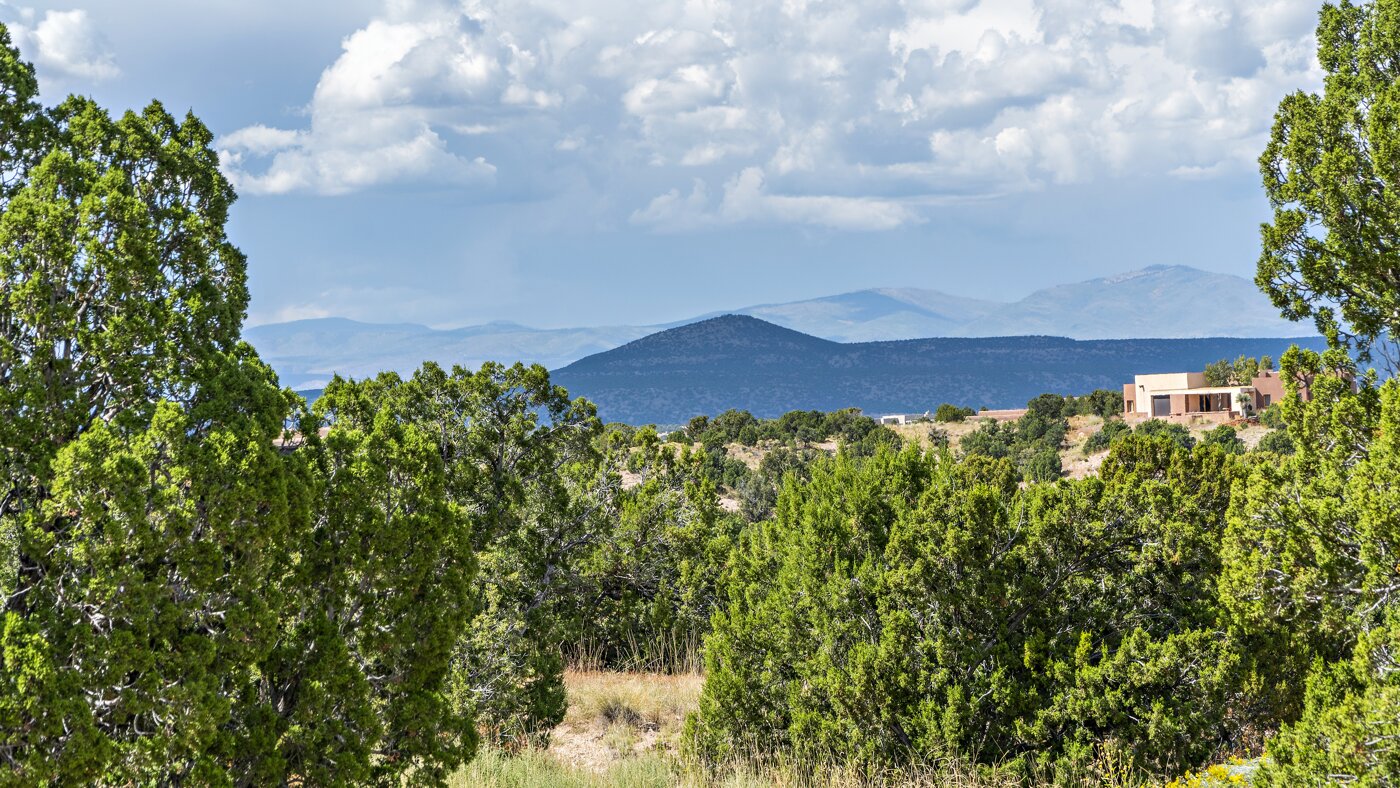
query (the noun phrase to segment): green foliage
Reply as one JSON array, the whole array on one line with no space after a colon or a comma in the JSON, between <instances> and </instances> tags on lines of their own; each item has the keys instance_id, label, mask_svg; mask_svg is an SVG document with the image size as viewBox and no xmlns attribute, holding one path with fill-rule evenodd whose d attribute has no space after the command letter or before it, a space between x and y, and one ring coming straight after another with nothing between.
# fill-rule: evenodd
<instances>
[{"instance_id":1,"label":"green foliage","mask_svg":"<svg viewBox=\"0 0 1400 788\"><path fill-rule=\"evenodd\" d=\"M1067 417L1066 408L1066 398L1060 395L1047 393L1039 395L1027 403L1027 412L1044 420L1054 420Z\"/></svg>"},{"instance_id":2,"label":"green foliage","mask_svg":"<svg viewBox=\"0 0 1400 788\"><path fill-rule=\"evenodd\" d=\"M46 112L35 105L33 71L8 46L0 47L0 158L0 381L0 479L0 749L11 783L282 784L440 782L475 750L477 720L546 721L562 706L556 585L577 538L601 527L595 421L590 407L570 404L540 368L445 373L430 365L407 383L392 375L358 383L336 381L310 414L237 337L247 302L243 257L224 236L232 189L220 174L211 135L193 116L177 122L157 104L114 120L89 100L73 98ZM568 600L568 622L578 619L576 598Z\"/></svg>"},{"instance_id":3,"label":"green foliage","mask_svg":"<svg viewBox=\"0 0 1400 788\"><path fill-rule=\"evenodd\" d=\"M934 412L934 420L938 422L962 422L967 418L975 415L976 411L970 408L957 406L947 403L941 403Z\"/></svg>"},{"instance_id":4,"label":"green foliage","mask_svg":"<svg viewBox=\"0 0 1400 788\"><path fill-rule=\"evenodd\" d=\"M1400 621L1392 610L1392 621L1363 635L1351 660L1328 667L1318 666L1308 680L1303 718L1285 729L1271 742L1269 759L1263 762L1255 783L1264 787L1341 784L1378 785L1394 784L1400 777L1400 751L1392 743L1400 738L1400 674L1395 655L1400 652Z\"/></svg>"},{"instance_id":5,"label":"green foliage","mask_svg":"<svg viewBox=\"0 0 1400 788\"><path fill-rule=\"evenodd\" d=\"M791 411L776 419L758 420L746 411L727 411L712 419L702 415L692 418L683 433L676 436L677 440L701 443L712 450L736 443L752 447L762 440L787 444L809 444L834 439L853 451L867 455L880 445L898 445L898 436L854 408L825 413L818 411Z\"/></svg>"},{"instance_id":6,"label":"green foliage","mask_svg":"<svg viewBox=\"0 0 1400 788\"><path fill-rule=\"evenodd\" d=\"M1195 440L1185 426L1160 419L1149 419L1138 425L1134 430L1134 434L1150 437L1160 437L1168 439L1182 448L1189 449L1195 445Z\"/></svg>"},{"instance_id":7,"label":"green foliage","mask_svg":"<svg viewBox=\"0 0 1400 788\"><path fill-rule=\"evenodd\" d=\"M823 453L813 449L797 449L778 447L764 456L757 473L750 474L739 488L740 512L747 522L756 522L771 516L778 497L778 492L787 476L791 474L804 481L809 477L809 465Z\"/></svg>"},{"instance_id":8,"label":"green foliage","mask_svg":"<svg viewBox=\"0 0 1400 788\"><path fill-rule=\"evenodd\" d=\"M1259 159L1263 184L1274 213L1272 223L1262 226L1262 246L1256 281L1289 319L1313 318L1320 332L1337 346L1354 346L1365 352L1375 341L1400 337L1400 275L1391 259L1397 239L1397 145L1400 141L1395 122L1400 105L1394 86L1397 76L1395 61L1400 51L1400 4L1393 0L1378 0L1360 4L1325 5L1317 28L1318 60L1326 75L1322 95L1295 92L1279 103L1269 144Z\"/></svg>"},{"instance_id":9,"label":"green foliage","mask_svg":"<svg viewBox=\"0 0 1400 788\"><path fill-rule=\"evenodd\" d=\"M1067 417L1077 415L1096 415L1106 420L1115 417L1121 417L1124 407L1123 396L1121 390L1098 389L1083 397L1065 397L1063 415Z\"/></svg>"},{"instance_id":10,"label":"green foliage","mask_svg":"<svg viewBox=\"0 0 1400 788\"><path fill-rule=\"evenodd\" d=\"M927 437L930 444L935 450L939 450L946 449L950 446L951 440L946 430L936 427L930 427L927 433Z\"/></svg>"},{"instance_id":11,"label":"green foliage","mask_svg":"<svg viewBox=\"0 0 1400 788\"><path fill-rule=\"evenodd\" d=\"M445 502L466 517L462 534L467 552L446 553L440 560L467 564L474 549L482 568L476 586L460 588L479 615L445 644L451 673L451 703L446 708L459 719L473 719L496 739L538 736L563 717L561 643L576 609L571 584L583 549L606 528L607 491L615 482L598 456L599 423L590 404L570 400L541 367L485 365L476 373L455 367L450 374L428 363L409 382L390 375L362 384L347 384L344 397L333 383L320 403L338 428L347 417L341 402L356 402L363 397L388 403L394 420L422 430L445 470ZM420 615L449 618L454 608L428 608ZM415 577L447 577L454 568L443 566Z\"/></svg>"},{"instance_id":12,"label":"green foliage","mask_svg":"<svg viewBox=\"0 0 1400 788\"><path fill-rule=\"evenodd\" d=\"M1086 439L1083 449L1085 455L1091 454L1107 450L1116 439L1130 434L1134 431L1128 424L1120 419L1110 419L1105 422L1100 430L1092 434Z\"/></svg>"},{"instance_id":13,"label":"green foliage","mask_svg":"<svg viewBox=\"0 0 1400 788\"><path fill-rule=\"evenodd\" d=\"M1207 364L1204 370L1206 385L1215 387L1226 386L1230 385L1234 376L1234 372L1231 363L1226 358Z\"/></svg>"},{"instance_id":14,"label":"green foliage","mask_svg":"<svg viewBox=\"0 0 1400 788\"><path fill-rule=\"evenodd\" d=\"M1273 363L1270 357L1264 356L1258 359L1243 355L1232 361L1224 359L1206 365L1204 372L1207 385L1220 387L1227 386L1249 386L1262 370L1271 370Z\"/></svg>"},{"instance_id":15,"label":"green foliage","mask_svg":"<svg viewBox=\"0 0 1400 788\"><path fill-rule=\"evenodd\" d=\"M1281 430L1287 428L1283 418L1283 407L1281 403L1273 403L1259 413L1259 419L1260 423L1274 430Z\"/></svg>"},{"instance_id":16,"label":"green foliage","mask_svg":"<svg viewBox=\"0 0 1400 788\"><path fill-rule=\"evenodd\" d=\"M637 485L613 492L610 505L612 524L600 532L581 558L572 594L564 599L573 617L568 641L577 645L576 658L606 667L653 670L691 670L700 640L708 629L723 566L743 521L720 509L714 484L705 476L699 456L655 442L645 442L631 451L632 470L640 477Z\"/></svg>"},{"instance_id":17,"label":"green foliage","mask_svg":"<svg viewBox=\"0 0 1400 788\"><path fill-rule=\"evenodd\" d=\"M287 602L280 618L286 634L261 669L260 701L248 721L259 746L239 748L240 765L263 781L280 781L297 774L312 782L348 781L393 783L410 767L426 782L439 781L473 754L476 739L471 717L456 714L444 695L454 648L474 610L471 590L475 572L472 513L454 499L450 476L437 436L421 422L396 375L358 383L333 380L301 428L306 441L294 454L312 465L311 519L298 543L298 560L287 583ZM314 427L330 423L324 437Z\"/></svg>"},{"instance_id":18,"label":"green foliage","mask_svg":"<svg viewBox=\"0 0 1400 788\"><path fill-rule=\"evenodd\" d=\"M1298 722L1284 729L1270 746L1271 758L1260 771L1264 785L1323 784L1340 780L1383 785L1398 774L1385 731L1396 712L1392 646L1400 565L1395 559L1400 541L1400 439L1400 388L1393 380L1378 390L1367 380L1354 389L1350 360L1338 350L1321 355L1294 350L1281 359L1285 375L1312 377L1312 401L1306 403L1294 392L1282 403L1295 453L1279 462L1255 463L1231 507L1224 549L1226 568L1221 581L1221 596L1240 647L1245 697L1236 705L1247 718Z\"/></svg>"},{"instance_id":19,"label":"green foliage","mask_svg":"<svg viewBox=\"0 0 1400 788\"><path fill-rule=\"evenodd\" d=\"M1009 460L973 456L960 463L910 451L861 459L845 456L815 464L810 484L785 486L774 519L741 534L722 606L706 644L707 683L690 733L697 752L721 760L737 752L777 750L816 760L835 759L878 765L963 755L976 761L1069 769L1089 765L1105 747L1120 747L1132 766L1158 772L1201 762L1217 744L1223 711L1225 647L1215 633L1214 576L1218 570L1220 525L1236 467L1219 451L1188 453L1168 441L1134 438L1116 447L1104 479L1031 486L1021 493Z\"/></svg>"},{"instance_id":20,"label":"green foliage","mask_svg":"<svg viewBox=\"0 0 1400 788\"><path fill-rule=\"evenodd\" d=\"M1215 446L1230 454L1243 454L1245 450L1244 442L1239 438L1237 429L1229 425L1222 424L1206 432L1202 437L1200 442L1201 446Z\"/></svg>"},{"instance_id":21,"label":"green foliage","mask_svg":"<svg viewBox=\"0 0 1400 788\"><path fill-rule=\"evenodd\" d=\"M157 104L115 120L90 100L72 98L47 111L36 105L34 75L0 27L0 336L0 628L0 749L11 781L23 784L222 782L231 779L232 759L256 734L246 723L257 707L257 667L276 646L285 572L306 506L301 463L273 449L293 403L237 336L247 302L243 259L223 231L233 190L219 172L210 132L193 116L177 121Z\"/></svg>"},{"instance_id":22,"label":"green foliage","mask_svg":"<svg viewBox=\"0 0 1400 788\"><path fill-rule=\"evenodd\" d=\"M5 524L15 532L0 645L0 749L9 756L10 774L23 784L182 779L221 782L226 758L242 748L251 732L236 725L244 709L230 710L230 701L257 688L251 669L273 648L277 635L276 590L265 586L285 571L287 542L299 513L299 491L285 460L271 446L288 403L272 388L263 390L265 411L241 414L218 402L201 402L199 422L175 402L158 402L144 428L123 428L98 420L59 450L46 483L46 496ZM226 382L241 374L250 386L267 385L269 372L254 363L224 374Z\"/></svg>"},{"instance_id":23,"label":"green foliage","mask_svg":"<svg viewBox=\"0 0 1400 788\"><path fill-rule=\"evenodd\" d=\"M1043 395L1030 403L1027 413L1014 422L1000 422L985 420L979 428L964 436L959 444L962 457L980 456L993 459L1012 458L1022 478L1028 481L1048 481L1059 477L1062 469L1058 452L1069 429L1068 422L1062 415L1065 403L1064 398L1057 395Z\"/></svg>"},{"instance_id":24,"label":"green foliage","mask_svg":"<svg viewBox=\"0 0 1400 788\"><path fill-rule=\"evenodd\" d=\"M737 490L744 486L751 478L753 474L743 461L731 456L724 445L711 445L707 443L701 454L704 460L703 469L705 476L719 487Z\"/></svg>"},{"instance_id":25,"label":"green foliage","mask_svg":"<svg viewBox=\"0 0 1400 788\"><path fill-rule=\"evenodd\" d=\"M1292 439L1286 431L1275 429L1266 433L1255 447L1255 451L1272 453L1279 455L1289 455L1294 453L1295 449Z\"/></svg>"}]
</instances>

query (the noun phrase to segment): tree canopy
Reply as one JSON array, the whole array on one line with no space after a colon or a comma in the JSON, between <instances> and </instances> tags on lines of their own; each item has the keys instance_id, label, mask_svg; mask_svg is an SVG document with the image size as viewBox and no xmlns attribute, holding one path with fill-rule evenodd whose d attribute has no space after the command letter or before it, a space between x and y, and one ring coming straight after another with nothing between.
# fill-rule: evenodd
<instances>
[{"instance_id":1,"label":"tree canopy","mask_svg":"<svg viewBox=\"0 0 1400 788\"><path fill-rule=\"evenodd\" d=\"M1273 221L1262 226L1262 251L1255 280L1289 319L1313 318L1319 330L1335 343L1366 351L1378 342L1393 341L1400 335L1400 215L1400 124L1400 94L1394 89L1400 78L1400 1L1380 0L1358 4L1348 1L1323 7L1317 32L1318 60L1326 75L1322 94L1294 92L1279 104L1269 143L1259 160L1264 188L1273 210Z\"/></svg>"}]
</instances>

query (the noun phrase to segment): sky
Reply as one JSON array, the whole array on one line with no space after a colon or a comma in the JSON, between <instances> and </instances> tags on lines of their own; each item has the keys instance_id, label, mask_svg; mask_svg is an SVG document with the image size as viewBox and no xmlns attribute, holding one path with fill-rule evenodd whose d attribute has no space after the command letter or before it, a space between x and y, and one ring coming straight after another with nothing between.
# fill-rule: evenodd
<instances>
[{"instance_id":1,"label":"sky","mask_svg":"<svg viewBox=\"0 0 1400 788\"><path fill-rule=\"evenodd\" d=\"M192 110L213 130L225 173L240 192L228 232L249 257L250 325L325 316L452 327L503 319L540 327L663 323L717 310L887 286L925 287L973 297L1014 300L1038 288L1167 263L1253 276L1260 225L1269 216L1256 165L1280 98L1322 84L1315 53L1316 0L742 0L338 0L334 2L243 0L0 1L0 20L37 72L46 102L83 92L117 112L158 99L174 112Z\"/></svg>"}]
</instances>

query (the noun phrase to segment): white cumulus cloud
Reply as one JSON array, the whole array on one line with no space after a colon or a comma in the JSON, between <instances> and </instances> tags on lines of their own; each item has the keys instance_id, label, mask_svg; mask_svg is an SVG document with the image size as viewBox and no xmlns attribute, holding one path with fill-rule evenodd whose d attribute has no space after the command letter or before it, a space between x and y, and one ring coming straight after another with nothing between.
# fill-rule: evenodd
<instances>
[{"instance_id":1,"label":"white cumulus cloud","mask_svg":"<svg viewBox=\"0 0 1400 788\"><path fill-rule=\"evenodd\" d=\"M1066 183L1125 176L1208 178L1245 171L1259 153L1278 100L1291 89L1317 87L1320 77L1313 53L1314 0L876 0L860 4L789 0L659 0L643 4L602 0L390 0L378 16L344 40L341 55L325 69L309 103L305 128L248 127L221 139L225 167L245 191L342 193L389 183L447 183L508 199L569 189L595 192L637 224L676 232L739 223L784 223L847 230L888 230L919 221L929 205Z\"/></svg>"},{"instance_id":2,"label":"white cumulus cloud","mask_svg":"<svg viewBox=\"0 0 1400 788\"><path fill-rule=\"evenodd\" d=\"M33 61L42 76L70 80L100 81L118 76L120 71L105 39L96 28L85 10L46 10L41 17L32 8L12 8L0 2L0 12L10 11L19 18L7 21L13 42L25 57Z\"/></svg>"}]
</instances>

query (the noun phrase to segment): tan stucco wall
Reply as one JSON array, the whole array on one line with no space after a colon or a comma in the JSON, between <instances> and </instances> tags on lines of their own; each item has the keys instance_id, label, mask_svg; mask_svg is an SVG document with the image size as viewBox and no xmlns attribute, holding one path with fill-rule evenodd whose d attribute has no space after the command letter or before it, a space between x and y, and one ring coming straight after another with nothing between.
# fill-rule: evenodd
<instances>
[{"instance_id":1,"label":"tan stucco wall","mask_svg":"<svg viewBox=\"0 0 1400 788\"><path fill-rule=\"evenodd\" d=\"M1140 387L1144 387L1149 390L1161 390L1195 388L1205 387L1206 383L1205 375L1201 372L1183 372L1179 373L1164 373L1139 375L1135 376L1135 384Z\"/></svg>"}]
</instances>

